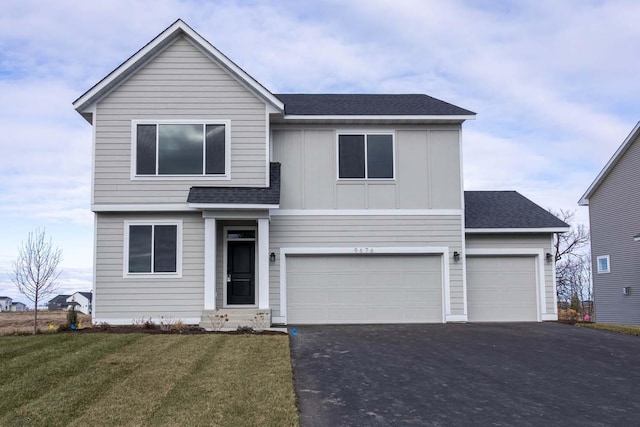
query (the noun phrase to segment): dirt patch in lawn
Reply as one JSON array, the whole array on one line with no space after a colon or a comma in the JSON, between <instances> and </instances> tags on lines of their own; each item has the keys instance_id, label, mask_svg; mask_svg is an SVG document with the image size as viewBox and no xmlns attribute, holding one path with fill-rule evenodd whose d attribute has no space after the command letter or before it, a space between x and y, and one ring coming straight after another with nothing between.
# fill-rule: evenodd
<instances>
[{"instance_id":1,"label":"dirt patch in lawn","mask_svg":"<svg viewBox=\"0 0 640 427\"><path fill-rule=\"evenodd\" d=\"M29 333L33 332L33 321L34 311L27 312L4 312L0 313L0 335L13 335ZM67 311L38 311L38 315L37 326L40 332L48 332L55 331L59 328L67 323ZM91 316L82 313L78 313L78 320L81 327L87 326L91 326Z\"/></svg>"}]
</instances>

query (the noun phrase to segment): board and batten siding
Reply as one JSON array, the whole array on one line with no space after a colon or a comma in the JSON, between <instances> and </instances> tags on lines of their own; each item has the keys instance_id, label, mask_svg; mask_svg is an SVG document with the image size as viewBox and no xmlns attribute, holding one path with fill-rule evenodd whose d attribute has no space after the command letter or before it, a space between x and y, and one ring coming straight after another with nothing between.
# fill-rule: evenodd
<instances>
[{"instance_id":1,"label":"board and batten siding","mask_svg":"<svg viewBox=\"0 0 640 427\"><path fill-rule=\"evenodd\" d=\"M95 131L94 204L181 203L186 203L189 188L194 185L241 186L266 186L267 134L266 105L234 78L224 69L183 37L179 38L147 63L97 104ZM132 120L212 120L219 119L231 121L231 180L209 180L196 177L187 180L153 179L131 180Z\"/></svg>"},{"instance_id":2,"label":"board and batten siding","mask_svg":"<svg viewBox=\"0 0 640 427\"><path fill-rule=\"evenodd\" d=\"M125 214L100 213L96 215L97 227L97 235L95 264L94 322L107 321L111 323L119 319L126 324L132 321L151 317L158 320L162 315L165 319L182 320L200 318L204 305L204 222L200 213ZM168 220L182 220L183 230L182 263L182 278L123 278L124 246L124 233L125 221L147 220L151 221Z\"/></svg>"},{"instance_id":3,"label":"board and batten siding","mask_svg":"<svg viewBox=\"0 0 640 427\"><path fill-rule=\"evenodd\" d=\"M461 209L460 138L460 126L423 126L418 128L406 126L366 126L359 125L335 127L319 125L309 129L281 126L273 129L273 160L281 163L281 209ZM387 132L395 134L395 180L338 180L337 175L337 133L358 131L371 132Z\"/></svg>"},{"instance_id":4,"label":"board and batten siding","mask_svg":"<svg viewBox=\"0 0 640 427\"><path fill-rule=\"evenodd\" d=\"M542 249L543 253L553 253L553 234L520 234L516 235L506 234L466 234L466 249L494 249L498 248L509 249ZM545 298L546 313L556 313L557 309L555 295L556 292L554 280L554 263L544 261Z\"/></svg>"},{"instance_id":5,"label":"board and batten siding","mask_svg":"<svg viewBox=\"0 0 640 427\"><path fill-rule=\"evenodd\" d=\"M594 302L595 321L602 323L618 323L640 325L640 242L634 241L634 236L640 233L640 142L637 138L588 200L589 204ZM597 273L597 256L610 255L610 273ZM631 287L630 296L623 295L623 287Z\"/></svg>"},{"instance_id":6,"label":"board and batten siding","mask_svg":"<svg viewBox=\"0 0 640 427\"><path fill-rule=\"evenodd\" d=\"M462 262L452 262L453 251L462 251L461 216L433 216L272 216L270 226L270 252L276 252L276 262L270 264L270 296L269 301L274 317L280 316L280 248L305 247L336 247L343 248L366 247L372 248L381 247L401 247L414 246L449 247L450 301L452 315L462 315L464 311L464 303L462 269Z\"/></svg>"}]
</instances>

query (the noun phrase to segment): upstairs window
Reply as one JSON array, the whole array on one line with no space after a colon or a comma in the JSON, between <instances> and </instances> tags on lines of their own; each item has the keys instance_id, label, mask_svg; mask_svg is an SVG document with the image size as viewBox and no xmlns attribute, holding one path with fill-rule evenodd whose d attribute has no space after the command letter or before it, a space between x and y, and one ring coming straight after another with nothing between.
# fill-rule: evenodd
<instances>
[{"instance_id":1,"label":"upstairs window","mask_svg":"<svg viewBox=\"0 0 640 427\"><path fill-rule=\"evenodd\" d=\"M394 179L394 155L393 134L340 134L338 137L338 179Z\"/></svg>"},{"instance_id":2,"label":"upstairs window","mask_svg":"<svg viewBox=\"0 0 640 427\"><path fill-rule=\"evenodd\" d=\"M142 123L136 122L135 127L135 175L139 176L186 175L225 176L228 170L229 140L229 122L183 123L158 122L154 123Z\"/></svg>"}]
</instances>

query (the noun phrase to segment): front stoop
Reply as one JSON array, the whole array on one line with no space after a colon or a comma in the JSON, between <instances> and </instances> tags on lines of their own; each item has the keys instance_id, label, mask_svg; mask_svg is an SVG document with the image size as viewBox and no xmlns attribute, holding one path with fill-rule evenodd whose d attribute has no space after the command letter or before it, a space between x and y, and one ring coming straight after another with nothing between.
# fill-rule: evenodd
<instances>
[{"instance_id":1,"label":"front stoop","mask_svg":"<svg viewBox=\"0 0 640 427\"><path fill-rule=\"evenodd\" d=\"M240 327L250 327L255 330L260 329L268 329L271 325L271 309L243 308L223 308L215 310L205 310L202 314L199 326L208 331L231 331L236 330ZM220 324L217 319L221 316L226 316L228 321ZM260 313L265 313L263 317L265 320L261 321Z\"/></svg>"}]
</instances>

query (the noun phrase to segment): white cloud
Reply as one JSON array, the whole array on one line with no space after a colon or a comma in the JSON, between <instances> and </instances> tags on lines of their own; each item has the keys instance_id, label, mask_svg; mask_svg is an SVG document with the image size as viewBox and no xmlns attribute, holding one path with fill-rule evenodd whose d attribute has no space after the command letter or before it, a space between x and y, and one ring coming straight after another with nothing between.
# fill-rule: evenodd
<instances>
[{"instance_id":1,"label":"white cloud","mask_svg":"<svg viewBox=\"0 0 640 427\"><path fill-rule=\"evenodd\" d=\"M92 215L89 211L91 128L72 108L70 103L179 17L186 22L268 88L276 92L391 92L426 93L478 112L477 120L464 125L465 181L469 189L516 189L544 207L578 209L575 203L640 117L640 105L636 100L640 85L635 72L640 66L636 47L640 44L640 30L635 17L640 15L640 2L531 1L501 2L398 0L372 0L300 2L296 1L138 1L44 2L33 0L4 1L0 22L0 124L2 128L0 166L0 221L21 225L7 231L0 261L13 252L19 234L36 226L59 227L66 223L65 250L87 267L81 252L90 253ZM579 219L586 222L586 209L580 209Z\"/></svg>"}]
</instances>

